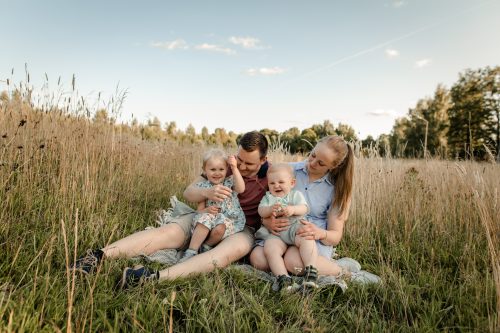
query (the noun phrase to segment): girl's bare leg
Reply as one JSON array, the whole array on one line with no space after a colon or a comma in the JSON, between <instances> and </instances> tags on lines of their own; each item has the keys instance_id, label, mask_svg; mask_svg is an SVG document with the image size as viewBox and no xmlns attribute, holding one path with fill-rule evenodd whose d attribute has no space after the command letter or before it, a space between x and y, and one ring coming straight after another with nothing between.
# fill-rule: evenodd
<instances>
[{"instance_id":1,"label":"girl's bare leg","mask_svg":"<svg viewBox=\"0 0 500 333\"><path fill-rule=\"evenodd\" d=\"M203 273L212 271L217 267L222 268L227 266L231 263L241 258L250 252L253 242L253 238L247 231L243 231L230 236L224 239L224 240L211 250L200 254L193 257L184 262L172 266L159 272L159 280L172 280L179 277L185 277L189 275Z\"/></svg>"},{"instance_id":2,"label":"girl's bare leg","mask_svg":"<svg viewBox=\"0 0 500 333\"><path fill-rule=\"evenodd\" d=\"M303 271L305 267L300 255L298 248L294 246L290 246L287 250L284 257L285 265L288 271L292 273L297 274ZM341 268L334 262L323 256L319 255L317 258L317 262L315 267L317 268L320 275L327 275L336 276L341 273Z\"/></svg>"},{"instance_id":3,"label":"girl's bare leg","mask_svg":"<svg viewBox=\"0 0 500 333\"><path fill-rule=\"evenodd\" d=\"M220 224L211 230L211 231L208 237L205 242L208 245L213 247L214 246L218 244L222 239L225 233L226 227L224 224Z\"/></svg>"},{"instance_id":4,"label":"girl's bare leg","mask_svg":"<svg viewBox=\"0 0 500 333\"><path fill-rule=\"evenodd\" d=\"M111 244L110 244L102 249L106 258L130 258L142 254L148 255L162 249L173 248L179 248L185 244L186 236L182 228L175 223L171 223L158 228L141 231L130 235Z\"/></svg>"},{"instance_id":5,"label":"girl's bare leg","mask_svg":"<svg viewBox=\"0 0 500 333\"><path fill-rule=\"evenodd\" d=\"M206 226L198 223L195 228L193 232L189 246L189 249L195 250L197 251L201 246L207 237L210 231Z\"/></svg>"}]
</instances>

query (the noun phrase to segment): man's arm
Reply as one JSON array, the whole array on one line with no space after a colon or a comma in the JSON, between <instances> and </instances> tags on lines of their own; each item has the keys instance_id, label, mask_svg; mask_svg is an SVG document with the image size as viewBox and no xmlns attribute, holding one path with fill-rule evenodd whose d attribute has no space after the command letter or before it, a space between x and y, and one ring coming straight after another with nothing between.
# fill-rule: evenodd
<instances>
[{"instance_id":1,"label":"man's arm","mask_svg":"<svg viewBox=\"0 0 500 333\"><path fill-rule=\"evenodd\" d=\"M207 199L217 202L222 202L223 200L231 195L232 191L231 189L225 186L221 185L216 185L211 188L201 188L195 185L198 183L205 180L203 177L199 176L187 187L183 194L185 199L191 202L198 202L203 201Z\"/></svg>"}]
</instances>

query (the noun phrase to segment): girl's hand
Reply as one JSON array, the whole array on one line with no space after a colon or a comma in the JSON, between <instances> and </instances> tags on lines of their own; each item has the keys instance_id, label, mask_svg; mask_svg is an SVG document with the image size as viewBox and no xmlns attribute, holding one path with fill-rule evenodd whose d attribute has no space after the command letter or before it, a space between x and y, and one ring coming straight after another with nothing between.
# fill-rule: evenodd
<instances>
[{"instance_id":1,"label":"girl's hand","mask_svg":"<svg viewBox=\"0 0 500 333\"><path fill-rule=\"evenodd\" d=\"M205 207L204 212L207 213L215 215L219 213L220 209L220 207L214 206L210 206L206 208Z\"/></svg>"},{"instance_id":2,"label":"girl's hand","mask_svg":"<svg viewBox=\"0 0 500 333\"><path fill-rule=\"evenodd\" d=\"M318 240L322 238L320 237L323 237L325 233L325 229L320 228L318 227L314 224L310 222L305 220L301 220L300 223L303 225L297 230L296 235L297 235L306 239L311 240Z\"/></svg>"},{"instance_id":3,"label":"girl's hand","mask_svg":"<svg viewBox=\"0 0 500 333\"><path fill-rule=\"evenodd\" d=\"M237 169L237 161L234 155L230 155L229 157L228 155L227 163L233 171L236 167Z\"/></svg>"}]
</instances>

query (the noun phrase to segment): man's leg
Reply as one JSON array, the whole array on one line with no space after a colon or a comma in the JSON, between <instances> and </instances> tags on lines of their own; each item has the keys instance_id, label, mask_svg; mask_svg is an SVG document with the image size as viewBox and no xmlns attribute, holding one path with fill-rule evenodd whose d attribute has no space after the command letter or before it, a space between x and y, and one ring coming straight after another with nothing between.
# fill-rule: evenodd
<instances>
[{"instance_id":1,"label":"man's leg","mask_svg":"<svg viewBox=\"0 0 500 333\"><path fill-rule=\"evenodd\" d=\"M187 236L181 226L176 223L169 223L169 224L156 228L142 231L132 234L105 247L102 250L106 258L121 258L119 257L130 258L142 254L149 255L159 250L171 248L176 249L181 247L185 244Z\"/></svg>"},{"instance_id":2,"label":"man's leg","mask_svg":"<svg viewBox=\"0 0 500 333\"><path fill-rule=\"evenodd\" d=\"M209 272L213 271L217 267L222 268L227 266L231 263L241 258L250 252L253 242L253 236L249 230L245 229L244 231L237 233L226 238L211 250L197 255L182 263L177 264L159 272L159 280L171 280L180 277L185 277L191 274L195 274Z\"/></svg>"}]
</instances>

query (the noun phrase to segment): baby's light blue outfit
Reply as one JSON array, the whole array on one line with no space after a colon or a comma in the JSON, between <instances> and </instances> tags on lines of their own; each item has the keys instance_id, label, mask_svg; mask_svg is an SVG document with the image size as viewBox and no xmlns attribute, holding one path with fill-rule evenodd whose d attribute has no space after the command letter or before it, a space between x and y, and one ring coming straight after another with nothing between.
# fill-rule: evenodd
<instances>
[{"instance_id":1,"label":"baby's light blue outfit","mask_svg":"<svg viewBox=\"0 0 500 333\"><path fill-rule=\"evenodd\" d=\"M245 216L238 199L236 190L222 202L217 202L210 200L206 200L206 207L213 206L220 207L220 212L216 215L208 213L197 213L193 219L193 230L196 226L199 223L205 226L210 230L211 230L218 225L223 224L226 226L225 232L223 238L236 233L242 231L245 225ZM232 188L234 184L233 175L225 178L222 184L227 187ZM210 188L214 186L210 181L205 180L196 184L197 187L204 188Z\"/></svg>"},{"instance_id":2,"label":"baby's light blue outfit","mask_svg":"<svg viewBox=\"0 0 500 333\"><path fill-rule=\"evenodd\" d=\"M304 196L309 207L309 211L305 218L308 221L323 229L327 230L327 214L331 206L334 192L334 184L331 183L329 179L329 174L327 174L321 178L310 183L308 173L306 167L306 161L290 163L289 164L293 167L296 180L295 190L300 191ZM318 254L331 259L334 250L333 246L325 245L318 240L316 242L318 250Z\"/></svg>"},{"instance_id":3,"label":"baby's light blue outfit","mask_svg":"<svg viewBox=\"0 0 500 333\"><path fill-rule=\"evenodd\" d=\"M280 236L273 235L268 229L263 226L261 226L255 235L256 240L266 240L272 238L279 238L288 245L295 245L295 238L297 229L301 226L300 221L304 216L291 216L289 219L290 227L286 230L280 232ZM307 202L302 193L292 190L283 197L277 197L268 192L266 194L260 202L259 207L265 207L272 206L277 203L281 204L282 207L289 206L304 205L308 206Z\"/></svg>"}]
</instances>

